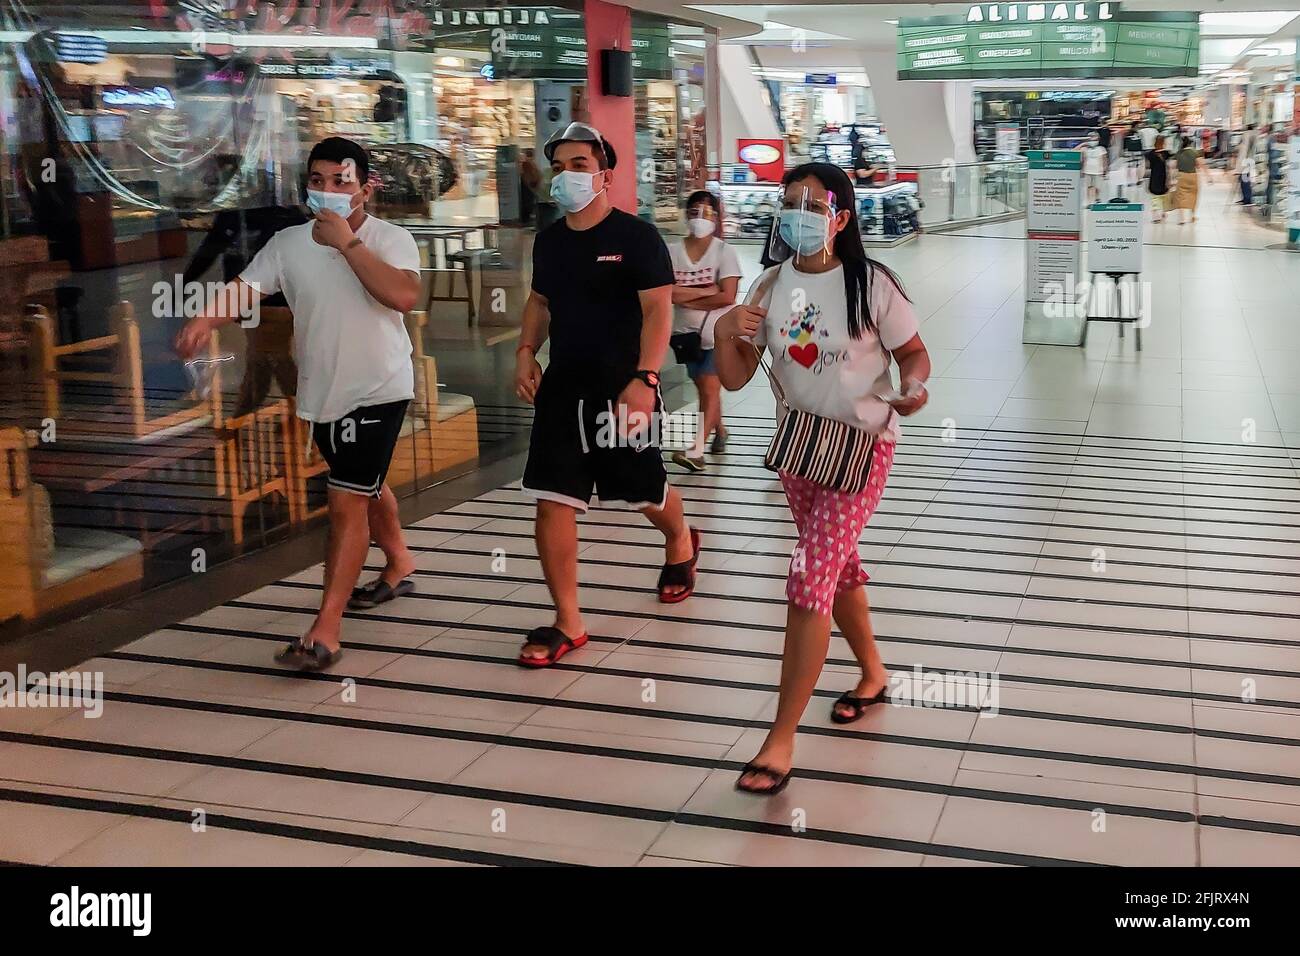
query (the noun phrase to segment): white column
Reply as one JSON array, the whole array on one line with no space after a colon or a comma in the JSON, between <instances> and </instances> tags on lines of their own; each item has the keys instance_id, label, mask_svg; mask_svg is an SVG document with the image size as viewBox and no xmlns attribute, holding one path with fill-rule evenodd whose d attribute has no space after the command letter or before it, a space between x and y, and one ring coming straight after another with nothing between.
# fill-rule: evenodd
<instances>
[{"instance_id":1,"label":"white column","mask_svg":"<svg viewBox=\"0 0 1300 956\"><path fill-rule=\"evenodd\" d=\"M973 161L972 132L972 83L968 81L901 81L897 79L897 53L891 49L862 49L859 54L873 92L877 112L883 124L900 166L936 165L951 160L959 163Z\"/></svg>"},{"instance_id":2,"label":"white column","mask_svg":"<svg viewBox=\"0 0 1300 956\"><path fill-rule=\"evenodd\" d=\"M760 80L754 73L754 67L745 47L734 44L719 44L717 49L719 62L720 86L719 92L720 122L719 163L737 163L736 144L739 138L781 138L771 107L765 99L765 90Z\"/></svg>"}]
</instances>

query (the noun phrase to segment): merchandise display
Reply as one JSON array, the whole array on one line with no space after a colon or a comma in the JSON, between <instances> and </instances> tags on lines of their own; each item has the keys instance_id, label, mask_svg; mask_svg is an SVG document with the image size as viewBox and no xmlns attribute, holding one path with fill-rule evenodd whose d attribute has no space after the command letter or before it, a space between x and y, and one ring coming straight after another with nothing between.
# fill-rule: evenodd
<instances>
[{"instance_id":1,"label":"merchandise display","mask_svg":"<svg viewBox=\"0 0 1300 956\"><path fill-rule=\"evenodd\" d=\"M670 81L651 81L636 86L635 107L638 157L653 157L653 177L638 175L638 216L657 223L677 221L680 217L679 198L681 193L680 142L677 132L677 87Z\"/></svg>"},{"instance_id":2,"label":"merchandise display","mask_svg":"<svg viewBox=\"0 0 1300 956\"><path fill-rule=\"evenodd\" d=\"M370 147L371 173L379 179L378 199L380 206L394 209L427 211L428 204L454 187L459 179L455 167L448 157L433 148L416 144L396 144Z\"/></svg>"},{"instance_id":3,"label":"merchandise display","mask_svg":"<svg viewBox=\"0 0 1300 956\"><path fill-rule=\"evenodd\" d=\"M916 183L899 181L885 187L855 187L860 225L865 240L881 242L897 241L916 232L921 204ZM778 184L756 183L739 183L710 184L710 188L718 187L722 195L724 208L723 234L726 239L765 241L770 235L773 220L779 208L780 188Z\"/></svg>"}]
</instances>

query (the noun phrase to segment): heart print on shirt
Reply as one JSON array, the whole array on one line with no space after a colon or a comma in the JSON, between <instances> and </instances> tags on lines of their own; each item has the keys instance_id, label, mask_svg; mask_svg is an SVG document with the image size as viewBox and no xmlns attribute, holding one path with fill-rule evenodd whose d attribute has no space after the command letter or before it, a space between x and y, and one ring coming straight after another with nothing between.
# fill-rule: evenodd
<instances>
[{"instance_id":1,"label":"heart print on shirt","mask_svg":"<svg viewBox=\"0 0 1300 956\"><path fill-rule=\"evenodd\" d=\"M782 358L809 370L814 374L820 374L826 368L848 357L848 350L826 350L824 340L831 334L821 325L822 315L820 307L810 302L804 308L792 310L788 320L779 327L777 338L773 345L779 346L779 353Z\"/></svg>"}]
</instances>

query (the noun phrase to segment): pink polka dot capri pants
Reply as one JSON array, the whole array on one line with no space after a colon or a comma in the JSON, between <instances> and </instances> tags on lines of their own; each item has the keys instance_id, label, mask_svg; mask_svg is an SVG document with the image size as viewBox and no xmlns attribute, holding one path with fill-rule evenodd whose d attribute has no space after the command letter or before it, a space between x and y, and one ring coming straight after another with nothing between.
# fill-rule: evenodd
<instances>
[{"instance_id":1,"label":"pink polka dot capri pants","mask_svg":"<svg viewBox=\"0 0 1300 956\"><path fill-rule=\"evenodd\" d=\"M780 478L799 533L798 543L793 553L786 591L789 602L798 607L824 615L830 615L835 598L840 593L865 584L869 579L860 562L857 547L862 530L878 505L894 458L895 443L878 441L874 448L867 486L855 494L825 488L805 479L781 473Z\"/></svg>"}]
</instances>

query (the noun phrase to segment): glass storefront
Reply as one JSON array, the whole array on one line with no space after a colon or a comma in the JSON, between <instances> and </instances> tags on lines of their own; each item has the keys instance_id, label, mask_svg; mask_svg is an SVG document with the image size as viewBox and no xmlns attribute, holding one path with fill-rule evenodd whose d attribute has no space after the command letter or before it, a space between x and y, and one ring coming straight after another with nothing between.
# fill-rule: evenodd
<instances>
[{"instance_id":1,"label":"glass storefront","mask_svg":"<svg viewBox=\"0 0 1300 956\"><path fill-rule=\"evenodd\" d=\"M0 636L83 612L301 531L324 514L324 468L294 412L293 316L283 301L265 300L257 327L224 327L201 376L172 354L171 340L212 284L234 277L276 230L301 221L306 154L320 138L340 134L369 146L376 196L369 212L410 229L422 251L421 302L406 318L414 349L417 392L388 478L401 496L522 449L531 412L512 393L514 346L530 279L532 236L555 215L541 146L556 129L585 115L587 53L581 9L420 1L368 3L331 13L316 5L157 1L106 6L0 0L0 447L0 532ZM682 197L705 182L704 55L713 34L636 12L632 23L637 130L638 213L671 233L682 227Z\"/></svg>"}]
</instances>

